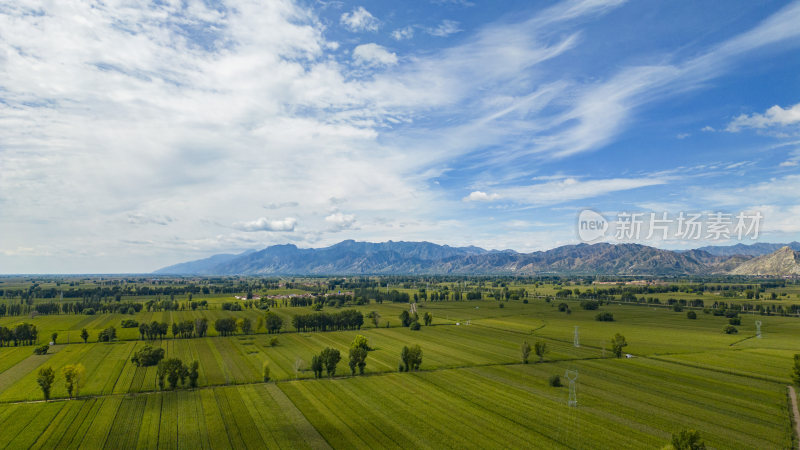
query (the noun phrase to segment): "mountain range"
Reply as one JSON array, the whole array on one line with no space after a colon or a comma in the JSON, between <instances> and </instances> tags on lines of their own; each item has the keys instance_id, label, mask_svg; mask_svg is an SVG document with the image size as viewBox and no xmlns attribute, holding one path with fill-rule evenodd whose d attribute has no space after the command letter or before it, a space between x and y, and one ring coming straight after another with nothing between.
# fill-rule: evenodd
<instances>
[{"instance_id":1,"label":"mountain range","mask_svg":"<svg viewBox=\"0 0 800 450\"><path fill-rule=\"evenodd\" d=\"M344 275L373 274L460 275L477 274L494 275L511 274L528 275L552 273L559 274L672 275L723 274L760 275L785 275L800 274L800 243L737 245L725 247L711 247L682 251L672 251L636 244L610 244L606 243L569 245L545 251L522 253L511 250L487 250L476 247L453 247L425 242L392 242L375 243L347 240L331 246L322 248L300 248L291 244L270 246L258 251L250 250L240 254L221 254L198 260L173 265L157 270L155 274L196 275Z\"/></svg>"}]
</instances>

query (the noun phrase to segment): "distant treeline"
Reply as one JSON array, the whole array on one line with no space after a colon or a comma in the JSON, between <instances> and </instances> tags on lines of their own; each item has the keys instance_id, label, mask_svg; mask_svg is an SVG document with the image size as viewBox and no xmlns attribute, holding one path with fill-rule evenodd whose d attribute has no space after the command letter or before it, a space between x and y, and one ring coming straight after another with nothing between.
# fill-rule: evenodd
<instances>
[{"instance_id":1,"label":"distant treeline","mask_svg":"<svg viewBox=\"0 0 800 450\"><path fill-rule=\"evenodd\" d=\"M292 319L292 325L298 332L303 331L324 331L353 330L360 329L364 322L364 317L362 313L356 310L350 309L332 313L320 312L295 315Z\"/></svg>"}]
</instances>

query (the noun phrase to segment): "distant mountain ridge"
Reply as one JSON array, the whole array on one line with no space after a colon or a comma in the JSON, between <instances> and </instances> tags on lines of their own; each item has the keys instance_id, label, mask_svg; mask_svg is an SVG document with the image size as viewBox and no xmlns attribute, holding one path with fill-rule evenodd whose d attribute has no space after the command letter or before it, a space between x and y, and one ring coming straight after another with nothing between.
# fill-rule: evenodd
<instances>
[{"instance_id":1,"label":"distant mountain ridge","mask_svg":"<svg viewBox=\"0 0 800 450\"><path fill-rule=\"evenodd\" d=\"M800 252L794 250L789 246L785 246L773 253L755 258L745 262L732 270L730 274L741 275L758 275L781 276L800 276Z\"/></svg>"},{"instance_id":2,"label":"distant mountain ridge","mask_svg":"<svg viewBox=\"0 0 800 450\"><path fill-rule=\"evenodd\" d=\"M562 246L551 250L528 253L519 253L512 250L487 250L476 247L453 247L425 242L390 241L381 243L360 242L347 240L325 248L299 248L292 244L276 245L236 255L226 254L174 265L157 270L156 274L195 275L294 275L439 274L512 274L527 275L551 273L574 274L660 275L678 275L731 273L758 253L765 251L777 244L756 244L752 246L708 247L685 251L672 251L636 244L582 244Z\"/></svg>"},{"instance_id":3,"label":"distant mountain ridge","mask_svg":"<svg viewBox=\"0 0 800 450\"><path fill-rule=\"evenodd\" d=\"M705 251L716 256L731 256L735 255L750 256L761 256L769 254L788 246L793 250L800 251L800 242L795 241L787 244L765 243L757 243L746 245L741 243L729 246L709 246L698 248L697 250Z\"/></svg>"}]
</instances>

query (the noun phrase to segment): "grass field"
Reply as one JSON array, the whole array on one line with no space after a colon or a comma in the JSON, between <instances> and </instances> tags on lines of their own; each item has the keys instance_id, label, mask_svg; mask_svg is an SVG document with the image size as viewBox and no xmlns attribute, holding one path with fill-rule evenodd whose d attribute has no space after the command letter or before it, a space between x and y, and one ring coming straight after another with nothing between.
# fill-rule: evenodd
<instances>
[{"instance_id":1,"label":"grass field","mask_svg":"<svg viewBox=\"0 0 800 450\"><path fill-rule=\"evenodd\" d=\"M789 448L793 440L786 395L793 355L799 350L800 320L792 317L743 315L738 335L721 332L728 319L699 312L697 320L687 320L686 313L638 305L604 305L600 311L613 313L614 322L595 322L596 311L583 311L576 301L569 301L571 314L559 312L557 306L540 299L524 302L473 301L420 303L418 311L434 314L434 324L415 331L399 326L398 314L409 306L383 303L358 306L362 312L379 311L381 327L366 326L360 331L297 333L286 326L273 347L268 334L157 340L151 344L163 347L167 356L200 363L199 389L158 392L155 367L138 368L129 361L132 353L144 345L136 330L121 330L118 322L131 316L118 314L43 316L33 318L40 330L60 330L58 343L47 356L32 355L32 346L0 348L0 448L242 448L246 447L325 448L444 447L659 448L669 442L671 434L687 428L697 429L712 448ZM182 320L195 317L260 317L262 310L235 312L212 309L200 311L143 312L133 316L138 320ZM336 379L315 380L308 366L312 356L327 346L342 351ZM365 376L350 377L346 359L348 347L356 334L367 336L370 347ZM87 368L79 399L67 400L60 368L79 362ZM424 353L421 373L396 373L402 346L419 344ZM578 408L567 407L568 387L549 387L548 377L578 369ZM80 329L98 330L115 324L121 339L112 343L82 342L76 337ZM549 350L542 363L520 364L520 344L546 341ZM38 369L49 365L57 372L51 402L41 402L42 394L35 380ZM625 334L632 358L615 359L606 348L613 333ZM295 314L308 312L308 308L275 308L287 321ZM266 360L271 368L272 383L261 383L261 367ZM755 338L754 320L762 320L762 339ZM579 326L580 347L573 346L574 327ZM295 372L297 359L302 361L301 371ZM69 329L69 344L62 333Z\"/></svg>"}]
</instances>

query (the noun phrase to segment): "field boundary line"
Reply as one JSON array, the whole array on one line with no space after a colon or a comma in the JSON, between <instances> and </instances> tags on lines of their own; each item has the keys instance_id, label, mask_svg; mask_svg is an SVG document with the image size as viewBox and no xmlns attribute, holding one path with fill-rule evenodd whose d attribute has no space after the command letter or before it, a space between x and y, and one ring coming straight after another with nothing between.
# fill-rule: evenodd
<instances>
[{"instance_id":1,"label":"field boundary line","mask_svg":"<svg viewBox=\"0 0 800 450\"><path fill-rule=\"evenodd\" d=\"M779 384L783 384L786 382L776 378L740 373L718 368L713 368L687 362L664 359L658 356L640 356L638 357L655 360L662 362L700 369L723 374L736 376ZM701 354L706 352L697 352Z\"/></svg>"},{"instance_id":2,"label":"field boundary line","mask_svg":"<svg viewBox=\"0 0 800 450\"><path fill-rule=\"evenodd\" d=\"M313 449L332 449L331 445L325 439L302 412L286 394L274 383L267 383L265 388L272 398L281 408L283 413L292 417L295 421L295 425L298 431L308 445Z\"/></svg>"}]
</instances>

